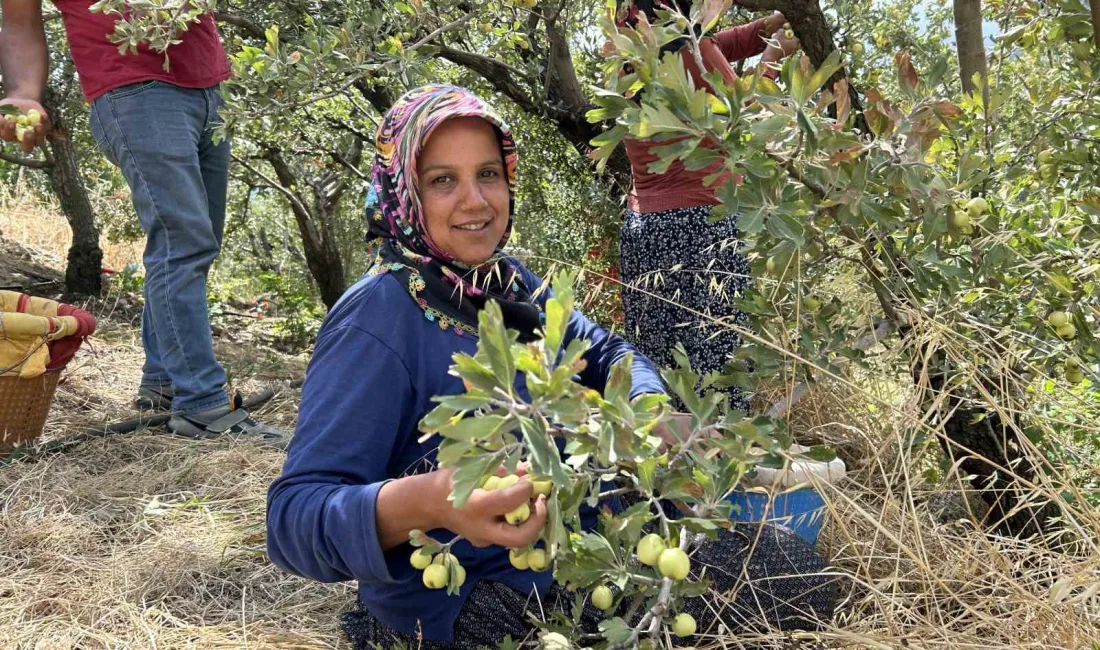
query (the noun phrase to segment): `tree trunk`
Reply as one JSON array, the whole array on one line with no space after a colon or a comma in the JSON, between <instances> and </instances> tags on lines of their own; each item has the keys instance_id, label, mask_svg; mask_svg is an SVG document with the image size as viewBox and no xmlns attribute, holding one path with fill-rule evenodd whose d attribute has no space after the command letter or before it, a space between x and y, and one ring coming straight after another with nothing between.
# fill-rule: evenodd
<instances>
[{"instance_id":1,"label":"tree trunk","mask_svg":"<svg viewBox=\"0 0 1100 650\"><path fill-rule=\"evenodd\" d=\"M331 216L335 209L340 195L321 197L312 202L317 214L313 214L299 195L292 191L289 197L293 214L298 225L308 268L317 285L323 303L330 309L334 306L346 288L343 262L336 240ZM285 188L301 186L302 182L296 177L279 150L267 148L263 156L272 166L281 185Z\"/></svg>"},{"instance_id":2,"label":"tree trunk","mask_svg":"<svg viewBox=\"0 0 1100 650\"><path fill-rule=\"evenodd\" d=\"M1094 47L1099 54L1100 52L1100 0L1091 0L1089 1L1094 34Z\"/></svg>"},{"instance_id":3,"label":"tree trunk","mask_svg":"<svg viewBox=\"0 0 1100 650\"><path fill-rule=\"evenodd\" d=\"M66 294L97 296L102 292L102 264L103 254L99 244L99 232L95 222L94 212L82 179L76 153L71 140L69 127L59 105L53 101L52 93L48 93L45 106L50 116L53 127L48 137L51 153L52 163L46 170L62 211L71 227L73 238L69 249L65 280Z\"/></svg>"},{"instance_id":4,"label":"tree trunk","mask_svg":"<svg viewBox=\"0 0 1100 650\"><path fill-rule=\"evenodd\" d=\"M989 517L998 533L1006 536L1026 538L1048 532L1051 519L1060 515L1060 508L1051 501L1031 497L1032 489L1024 484L1034 482L1042 469L1036 465L1017 439L1018 423L1012 422L1006 426L999 413L959 409L943 425L946 438L975 453L966 456L959 464L960 475L971 476L970 485L990 507ZM965 453L941 440L941 445L951 461ZM1008 468L1008 474L997 467Z\"/></svg>"},{"instance_id":5,"label":"tree trunk","mask_svg":"<svg viewBox=\"0 0 1100 650\"><path fill-rule=\"evenodd\" d=\"M958 58L963 93L972 94L979 89L974 80L975 73L981 76L981 90L984 104L988 104L987 64L983 38L981 0L954 0L953 4Z\"/></svg>"}]
</instances>

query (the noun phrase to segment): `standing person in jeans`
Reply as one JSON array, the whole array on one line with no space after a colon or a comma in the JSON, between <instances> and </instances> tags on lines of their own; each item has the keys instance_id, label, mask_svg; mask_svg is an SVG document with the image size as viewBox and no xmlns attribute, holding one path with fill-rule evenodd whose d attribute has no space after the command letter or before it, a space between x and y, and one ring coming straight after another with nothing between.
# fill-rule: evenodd
<instances>
[{"instance_id":1,"label":"standing person in jeans","mask_svg":"<svg viewBox=\"0 0 1100 650\"><path fill-rule=\"evenodd\" d=\"M231 76L230 66L212 17L208 14L181 36L182 42L169 48L170 70L163 70L163 55L140 45L137 54L121 55L107 37L114 31L115 17L89 11L93 0L54 0L63 20L73 61L90 109L90 126L96 142L111 162L120 168L130 188L134 206L147 239L143 260L146 270L142 336L146 357L137 402L138 408L173 411L167 427L175 433L196 438L228 434L257 435L278 445L286 438L284 433L256 422L226 393L226 373L214 356L205 287L210 266L220 251L224 229L230 142L214 143L212 133L219 120L219 84ZM44 143L50 118L40 103L47 83L48 57L40 0L2 0L3 25L0 34L0 62L6 94L0 104L13 105L26 114L36 110L42 119L36 128L22 135L24 152ZM15 124L0 118L0 140L16 141Z\"/></svg>"},{"instance_id":2,"label":"standing person in jeans","mask_svg":"<svg viewBox=\"0 0 1100 650\"><path fill-rule=\"evenodd\" d=\"M623 141L631 164L633 182L621 232L621 266L626 337L661 368L673 365L672 351L678 343L683 345L694 369L703 373L719 372L727 359L743 342L732 326L744 326L748 317L737 309L733 301L752 286L752 277L737 230L737 215L711 223L711 207L720 204L713 190L735 180L728 171L709 186L703 180L719 171L721 162L699 170L688 170L681 161L675 161L662 173L649 172L649 165L660 158L653 149L676 142L630 139ZM778 12L764 18L717 32L700 40L700 54L706 70L700 70L683 37L662 47L663 52L680 52L684 66L697 88L710 88L702 74L718 72L727 84L738 77L729 63L761 55L762 64L780 60L798 48L797 39L784 33L785 16ZM634 27L642 14L653 24L660 20L655 10L674 8L690 16L692 0L621 0L619 24ZM727 389L731 407L747 411L748 405L737 387ZM765 38L770 36L778 45L769 45ZM769 68L763 74L774 77L775 72Z\"/></svg>"}]
</instances>

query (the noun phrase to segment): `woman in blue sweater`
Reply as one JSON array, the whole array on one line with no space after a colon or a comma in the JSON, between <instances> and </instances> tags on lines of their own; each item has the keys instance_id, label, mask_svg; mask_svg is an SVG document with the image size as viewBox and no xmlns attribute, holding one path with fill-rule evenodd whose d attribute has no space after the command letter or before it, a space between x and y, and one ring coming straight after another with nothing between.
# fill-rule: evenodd
<instances>
[{"instance_id":1,"label":"woman in blue sweater","mask_svg":"<svg viewBox=\"0 0 1100 650\"><path fill-rule=\"evenodd\" d=\"M507 525L502 516L532 498L530 481L492 492L477 490L464 507L456 510L449 500L452 471L435 469L435 443L419 443L418 422L433 408L431 397L465 392L461 380L447 373L455 352L475 353L477 313L490 299L500 304L507 326L519 332L521 341L536 339L546 298L539 279L517 262L500 255L511 228L517 155L509 129L489 106L465 90L451 86L428 86L408 92L387 114L377 136L373 183L380 202L371 220L371 232L379 238L375 266L335 305L319 335L303 391L298 423L282 475L268 492L268 547L271 560L288 571L320 581L359 581L359 607L343 616L343 627L357 648L390 647L400 639L413 648L494 648L508 633L518 639L530 630L525 613L567 608L573 597L553 583L550 573L514 569L509 562L508 548L523 548L537 539L546 517L545 497L540 497L529 520L518 526ZM779 622L830 614L832 590L818 574L823 566L809 545L773 529L755 542L749 573L786 576L767 589L745 589L745 605L731 616L749 619L764 601L766 621ZM427 589L410 563L409 532L414 529L429 531L440 541L463 537L451 550L468 572L459 597ZM612 366L634 349L574 311L565 341L580 337L592 341L579 381L602 392ZM648 359L634 353L632 396L665 391L658 374ZM736 575L746 562L746 541L720 541L707 552L718 565L736 562ZM601 617L594 609L582 614L584 627L592 631ZM522 376L517 376L517 393L528 398Z\"/></svg>"}]
</instances>

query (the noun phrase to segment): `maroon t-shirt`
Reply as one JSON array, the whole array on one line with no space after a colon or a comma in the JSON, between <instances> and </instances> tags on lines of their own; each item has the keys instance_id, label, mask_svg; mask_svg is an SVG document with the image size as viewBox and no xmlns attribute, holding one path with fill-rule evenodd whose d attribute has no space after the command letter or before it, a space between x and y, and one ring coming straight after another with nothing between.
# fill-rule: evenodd
<instances>
[{"instance_id":1,"label":"maroon t-shirt","mask_svg":"<svg viewBox=\"0 0 1100 650\"><path fill-rule=\"evenodd\" d=\"M734 179L727 171L709 188L703 180L722 168L720 162L698 171L688 171L680 160L673 162L666 172L660 174L648 172L648 166L660 158L651 150L677 142L673 139L661 142L628 138L624 140L625 149L632 166L633 186L628 198L628 208L638 213L649 213L675 209L718 204L713 188ZM718 70L728 82L737 77L729 63L759 54L765 50L767 44L761 36L765 18L721 31L701 43L703 63L710 70ZM693 58L685 49L682 54L685 68L692 78L696 88L709 88Z\"/></svg>"},{"instance_id":2,"label":"maroon t-shirt","mask_svg":"<svg viewBox=\"0 0 1100 650\"><path fill-rule=\"evenodd\" d=\"M139 45L137 53L118 54L118 46L108 40L118 16L88 11L94 0L53 0L62 16L74 65L79 76L85 98L90 103L105 92L124 85L150 80L159 80L187 88L204 88L218 84L231 76L231 69L222 43L211 15L205 15L182 35L182 42L167 48L171 68L166 72L163 68L164 54L153 51L145 44Z\"/></svg>"}]
</instances>

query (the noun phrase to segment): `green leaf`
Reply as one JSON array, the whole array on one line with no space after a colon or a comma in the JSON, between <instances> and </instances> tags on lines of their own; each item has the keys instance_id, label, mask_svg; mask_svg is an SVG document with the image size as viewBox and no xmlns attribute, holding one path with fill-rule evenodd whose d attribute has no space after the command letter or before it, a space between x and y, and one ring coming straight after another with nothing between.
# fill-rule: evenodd
<instances>
[{"instance_id":1,"label":"green leaf","mask_svg":"<svg viewBox=\"0 0 1100 650\"><path fill-rule=\"evenodd\" d=\"M632 637L632 630L621 617L615 617L601 622L600 621L599 628L610 645L625 644Z\"/></svg>"},{"instance_id":2,"label":"green leaf","mask_svg":"<svg viewBox=\"0 0 1100 650\"><path fill-rule=\"evenodd\" d=\"M655 486L655 480L657 465L657 458L651 457L639 464L637 470L637 475L640 487L646 492L651 493Z\"/></svg>"},{"instance_id":3,"label":"green leaf","mask_svg":"<svg viewBox=\"0 0 1100 650\"><path fill-rule=\"evenodd\" d=\"M482 477L492 472L501 464L504 457L503 451L471 457L467 460L463 460L453 476L453 486L451 498L456 508L461 508L465 505L473 491L479 486Z\"/></svg>"},{"instance_id":4,"label":"green leaf","mask_svg":"<svg viewBox=\"0 0 1100 650\"><path fill-rule=\"evenodd\" d=\"M486 407L489 397L483 392L475 389L464 394L452 395L432 398L441 405L453 410L458 411L476 410Z\"/></svg>"},{"instance_id":5,"label":"green leaf","mask_svg":"<svg viewBox=\"0 0 1100 650\"><path fill-rule=\"evenodd\" d=\"M503 324L503 316L499 305L494 301L488 301L485 308L479 312L479 351L485 353L497 382L498 386L510 394L513 392L516 373L515 365L512 354L510 337Z\"/></svg>"},{"instance_id":6,"label":"green leaf","mask_svg":"<svg viewBox=\"0 0 1100 650\"><path fill-rule=\"evenodd\" d=\"M818 150L817 137L817 130L803 110L798 110L796 115L799 126L805 137L805 146L807 154L811 156Z\"/></svg>"},{"instance_id":7,"label":"green leaf","mask_svg":"<svg viewBox=\"0 0 1100 650\"><path fill-rule=\"evenodd\" d=\"M454 362L450 372L468 382L471 386L488 394L492 394L497 385L497 379L492 370L473 357L463 353L457 353L452 358Z\"/></svg>"},{"instance_id":8,"label":"green leaf","mask_svg":"<svg viewBox=\"0 0 1100 650\"><path fill-rule=\"evenodd\" d=\"M466 417L439 427L438 432L444 437L448 439L468 442L475 439L487 439L503 429L516 425L516 418L509 416L491 414L487 415Z\"/></svg>"},{"instance_id":9,"label":"green leaf","mask_svg":"<svg viewBox=\"0 0 1100 650\"><path fill-rule=\"evenodd\" d=\"M834 74L843 67L840 50L834 50L811 76L807 83L808 89L807 97L818 91Z\"/></svg>"},{"instance_id":10,"label":"green leaf","mask_svg":"<svg viewBox=\"0 0 1100 650\"><path fill-rule=\"evenodd\" d=\"M803 225L793 217L781 212L776 212L771 215L766 222L769 233L778 238L792 242L796 248L800 249L805 247L805 229Z\"/></svg>"},{"instance_id":11,"label":"green leaf","mask_svg":"<svg viewBox=\"0 0 1100 650\"><path fill-rule=\"evenodd\" d=\"M459 414L459 410L455 409L448 405L440 405L433 409L426 415L422 419L419 426L420 430L425 433L435 433L441 428L448 425L449 422Z\"/></svg>"},{"instance_id":12,"label":"green leaf","mask_svg":"<svg viewBox=\"0 0 1100 650\"><path fill-rule=\"evenodd\" d=\"M836 451L831 447L823 445L817 445L806 451L800 452L799 457L821 462L828 463L837 458Z\"/></svg>"}]
</instances>

